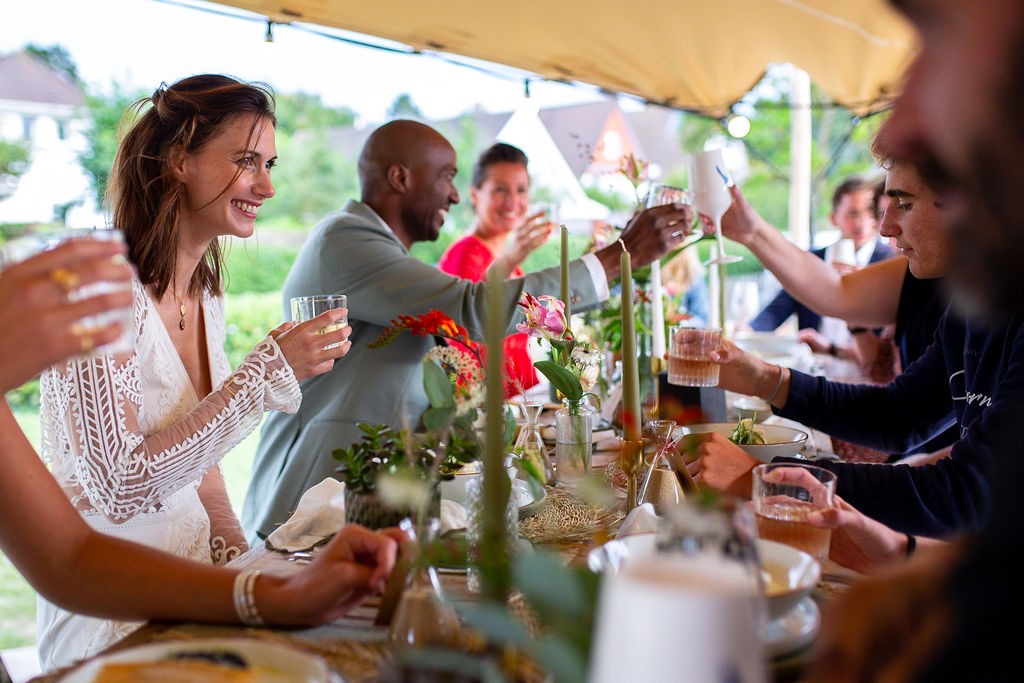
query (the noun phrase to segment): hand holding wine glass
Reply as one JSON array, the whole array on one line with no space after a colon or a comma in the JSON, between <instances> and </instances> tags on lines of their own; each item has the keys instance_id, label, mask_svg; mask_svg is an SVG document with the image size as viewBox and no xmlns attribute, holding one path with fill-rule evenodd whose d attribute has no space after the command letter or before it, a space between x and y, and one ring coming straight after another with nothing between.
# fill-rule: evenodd
<instances>
[{"instance_id":1,"label":"hand holding wine glass","mask_svg":"<svg viewBox=\"0 0 1024 683\"><path fill-rule=\"evenodd\" d=\"M715 228L715 235L718 245L718 256L704 262L704 265L738 262L742 257L726 255L721 232L721 219L733 202L729 191L730 181L726 171L721 149L714 149L695 154L692 159L690 173L690 184L693 189L695 209L710 219Z\"/></svg>"},{"instance_id":2,"label":"hand holding wine glass","mask_svg":"<svg viewBox=\"0 0 1024 683\"><path fill-rule=\"evenodd\" d=\"M678 204L688 206L693 206L694 193L689 190L659 183L653 183L649 189L644 201L645 208L650 208L670 204ZM704 237L704 233L700 225L695 226L683 226L679 231L679 235L686 234L685 238L677 249L688 247ZM685 228L690 228L689 233Z\"/></svg>"}]
</instances>

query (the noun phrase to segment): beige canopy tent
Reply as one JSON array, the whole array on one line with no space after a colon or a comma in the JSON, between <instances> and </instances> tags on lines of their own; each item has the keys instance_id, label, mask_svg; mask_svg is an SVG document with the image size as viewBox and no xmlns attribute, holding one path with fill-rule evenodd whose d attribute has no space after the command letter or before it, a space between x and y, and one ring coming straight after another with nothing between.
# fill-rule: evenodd
<instances>
[{"instance_id":1,"label":"beige canopy tent","mask_svg":"<svg viewBox=\"0 0 1024 683\"><path fill-rule=\"evenodd\" d=\"M342 0L221 0L220 4L246 9L277 23L304 23L337 28L396 41L417 50L450 53L519 68L547 79L590 83L612 92L629 94L654 103L721 117L758 82L770 63L791 63L803 69L835 102L862 116L885 108L899 89L901 77L917 46L912 28L882 0L661 0L652 4L612 0L520 0L510 3L491 3L478 0L388 0L384 2L354 2Z\"/></svg>"}]
</instances>

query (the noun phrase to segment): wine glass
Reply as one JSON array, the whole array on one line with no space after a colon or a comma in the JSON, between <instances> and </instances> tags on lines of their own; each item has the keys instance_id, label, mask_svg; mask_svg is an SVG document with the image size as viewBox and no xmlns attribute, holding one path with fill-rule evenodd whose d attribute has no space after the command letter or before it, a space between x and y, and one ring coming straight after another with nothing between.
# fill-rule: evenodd
<instances>
[{"instance_id":1,"label":"wine glass","mask_svg":"<svg viewBox=\"0 0 1024 683\"><path fill-rule=\"evenodd\" d=\"M652 183L644 200L645 209L668 204L674 204L693 205L694 193L689 190L659 183ZM678 248L685 248L695 243L704 237L704 231L698 227L694 227ZM676 236L683 231L679 232L672 235Z\"/></svg>"},{"instance_id":2,"label":"wine glass","mask_svg":"<svg viewBox=\"0 0 1024 683\"><path fill-rule=\"evenodd\" d=\"M690 176L694 197L694 207L698 212L707 216L713 221L715 228L715 235L718 245L718 255L704 262L704 265L731 263L740 261L742 257L725 254L724 245L721 233L721 218L731 205L731 196L728 190L729 180L720 148L697 153L692 157Z\"/></svg>"}]
</instances>

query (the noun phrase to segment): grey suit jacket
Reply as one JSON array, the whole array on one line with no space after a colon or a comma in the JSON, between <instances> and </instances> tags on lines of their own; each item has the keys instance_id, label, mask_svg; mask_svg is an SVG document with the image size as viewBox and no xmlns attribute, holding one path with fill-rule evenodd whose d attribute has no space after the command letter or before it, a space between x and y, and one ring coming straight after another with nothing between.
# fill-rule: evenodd
<instances>
[{"instance_id":1,"label":"grey suit jacket","mask_svg":"<svg viewBox=\"0 0 1024 683\"><path fill-rule=\"evenodd\" d=\"M447 314L477 339L483 338L486 295L482 284L453 277L414 258L375 212L361 202L349 201L342 210L326 217L314 230L301 249L283 286L284 319L290 319L288 302L292 296L328 293L347 294L352 348L328 373L301 382L302 403L295 415L272 411L265 420L243 509L242 523L252 544L287 520L305 490L334 474L338 463L330 453L361 439L358 422L390 424L393 428L415 427L428 404L422 385L422 359L435 340L403 333L384 348L370 349L366 347L399 315L419 315L436 308ZM517 304L522 293L557 295L561 283L558 267L504 281L504 304L500 314L509 321L506 332L514 332L514 323L522 319ZM587 266L577 259L570 264L571 296L575 310L584 310L600 303Z\"/></svg>"}]
</instances>

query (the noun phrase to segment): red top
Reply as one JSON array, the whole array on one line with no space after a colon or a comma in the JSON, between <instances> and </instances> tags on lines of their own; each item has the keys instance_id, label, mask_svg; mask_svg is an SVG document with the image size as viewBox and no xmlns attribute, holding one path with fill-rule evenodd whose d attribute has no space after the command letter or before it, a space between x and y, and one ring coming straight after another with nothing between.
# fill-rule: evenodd
<instances>
[{"instance_id":1,"label":"red top","mask_svg":"<svg viewBox=\"0 0 1024 683\"><path fill-rule=\"evenodd\" d=\"M483 242L473 235L468 235L451 244L439 260L438 266L441 271L476 282L483 281L487 269L495 259L494 255ZM528 345L531 337L522 333L516 333L505 338L503 343L505 367L505 392L506 398L513 396L537 384L539 380L530 355ZM525 273L517 266L512 273L512 277L520 277ZM483 344L473 344L483 355L485 351Z\"/></svg>"}]
</instances>

